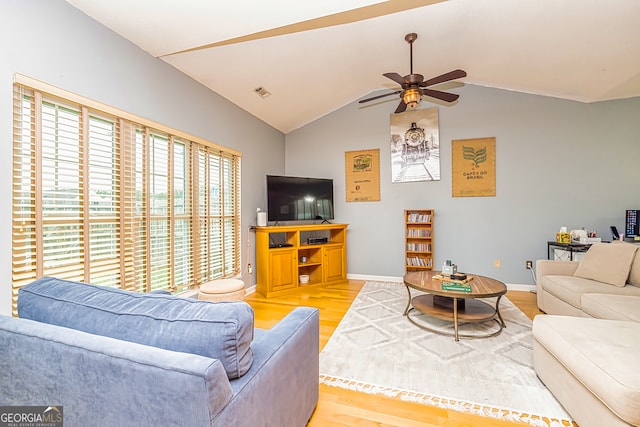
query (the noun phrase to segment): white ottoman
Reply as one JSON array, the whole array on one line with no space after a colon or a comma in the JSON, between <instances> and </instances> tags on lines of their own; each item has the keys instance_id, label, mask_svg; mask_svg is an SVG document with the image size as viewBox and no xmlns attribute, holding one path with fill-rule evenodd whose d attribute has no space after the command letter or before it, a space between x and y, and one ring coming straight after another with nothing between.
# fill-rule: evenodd
<instances>
[{"instance_id":1,"label":"white ottoman","mask_svg":"<svg viewBox=\"0 0 640 427\"><path fill-rule=\"evenodd\" d=\"M198 297L199 300L218 301L240 301L244 299L245 290L244 287L244 282L240 279L229 278L231 279L218 279L205 283L200 286Z\"/></svg>"}]
</instances>

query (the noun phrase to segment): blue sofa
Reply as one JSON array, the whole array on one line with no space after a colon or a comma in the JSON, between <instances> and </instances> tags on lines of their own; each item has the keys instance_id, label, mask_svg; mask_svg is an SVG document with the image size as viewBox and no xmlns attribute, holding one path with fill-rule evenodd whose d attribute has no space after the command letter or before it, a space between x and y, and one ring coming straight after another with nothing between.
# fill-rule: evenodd
<instances>
[{"instance_id":1,"label":"blue sofa","mask_svg":"<svg viewBox=\"0 0 640 427\"><path fill-rule=\"evenodd\" d=\"M18 301L19 318L0 317L0 406L63 406L64 426L294 426L304 426L312 415L318 400L319 318L317 309L299 306L272 328L267 331L253 328L253 309L244 302L211 302L165 295L144 294L52 278L42 278L20 289Z\"/></svg>"}]
</instances>

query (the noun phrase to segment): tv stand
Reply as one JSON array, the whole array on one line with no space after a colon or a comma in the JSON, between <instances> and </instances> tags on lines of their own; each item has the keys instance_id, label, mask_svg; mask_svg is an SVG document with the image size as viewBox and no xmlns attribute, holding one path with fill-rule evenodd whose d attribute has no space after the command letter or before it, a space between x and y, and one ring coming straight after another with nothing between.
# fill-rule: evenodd
<instances>
[{"instance_id":1,"label":"tv stand","mask_svg":"<svg viewBox=\"0 0 640 427\"><path fill-rule=\"evenodd\" d=\"M256 267L257 279L256 288L257 292L266 297L275 296L302 286L337 284L346 282L346 234L347 224L323 224L317 224L272 226L256 227ZM327 241L323 243L308 244L307 237L325 237ZM299 279L300 275L309 276L308 284L301 284ZM277 235L282 243L274 244L275 240L271 234Z\"/></svg>"}]
</instances>

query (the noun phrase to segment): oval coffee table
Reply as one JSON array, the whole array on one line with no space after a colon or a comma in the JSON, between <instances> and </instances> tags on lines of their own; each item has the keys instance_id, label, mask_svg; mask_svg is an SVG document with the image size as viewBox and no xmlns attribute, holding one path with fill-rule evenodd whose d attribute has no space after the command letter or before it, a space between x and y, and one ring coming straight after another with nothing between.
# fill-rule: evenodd
<instances>
[{"instance_id":1,"label":"oval coffee table","mask_svg":"<svg viewBox=\"0 0 640 427\"><path fill-rule=\"evenodd\" d=\"M409 297L404 314L410 322L423 329L445 335L453 335L458 342L460 337L471 338L484 338L498 335L506 325L499 311L500 298L507 292L506 285L501 281L478 275L467 275L474 278L466 283L472 288L470 292L443 289L442 281L432 278L442 273L435 271L419 271L407 273L404 277L404 281ZM432 317L442 320L454 322L454 333L452 334L434 329L415 321L409 314L413 309ZM498 330L489 332L484 335L469 335L459 334L458 323L473 323L485 322L494 320L498 325ZM498 297L494 307L487 302L478 300L482 298ZM427 292L412 298L411 289Z\"/></svg>"}]
</instances>

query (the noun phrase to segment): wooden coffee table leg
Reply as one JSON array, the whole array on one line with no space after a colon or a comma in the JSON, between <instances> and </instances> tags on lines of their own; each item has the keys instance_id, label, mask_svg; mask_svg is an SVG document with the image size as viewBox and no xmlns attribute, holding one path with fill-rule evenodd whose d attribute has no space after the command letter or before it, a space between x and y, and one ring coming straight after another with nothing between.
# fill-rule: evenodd
<instances>
[{"instance_id":1,"label":"wooden coffee table leg","mask_svg":"<svg viewBox=\"0 0 640 427\"><path fill-rule=\"evenodd\" d=\"M453 296L453 311L454 331L455 341L459 341L458 332L458 309L457 298Z\"/></svg>"}]
</instances>

